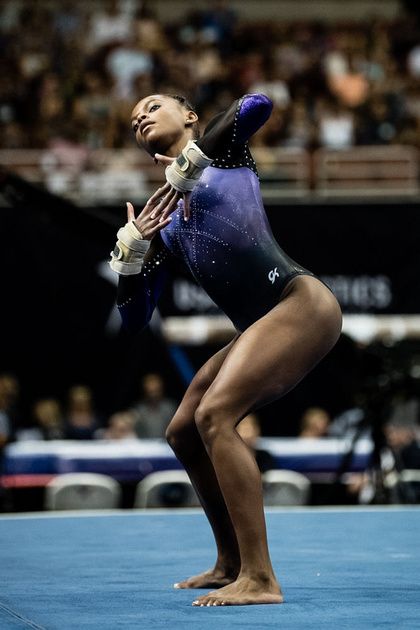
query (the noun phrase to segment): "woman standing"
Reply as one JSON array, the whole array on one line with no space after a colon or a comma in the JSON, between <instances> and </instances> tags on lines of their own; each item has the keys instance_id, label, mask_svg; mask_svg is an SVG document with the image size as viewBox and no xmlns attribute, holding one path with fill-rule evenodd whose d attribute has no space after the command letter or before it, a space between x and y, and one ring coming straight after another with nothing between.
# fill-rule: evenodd
<instances>
[{"instance_id":1,"label":"woman standing","mask_svg":"<svg viewBox=\"0 0 420 630\"><path fill-rule=\"evenodd\" d=\"M168 95L155 95L142 99L132 111L132 125L138 144L165 166L167 183L152 196L137 217L132 204L128 203L128 222L118 233L118 242L112 254L111 267L119 274L118 303L124 323L129 329L139 330L149 321L174 256L182 258L195 278L236 326L237 334L231 342L210 359L196 374L167 430L167 440L190 476L211 525L217 545L217 558L214 568L177 584L176 588L218 588L192 602L196 606L282 603L282 593L273 571L268 551L260 475L254 457L235 429L242 418L292 389L335 345L341 332L341 310L331 291L310 272L297 264L285 254L274 239L262 204L255 164L248 149L248 139L270 116L272 105L267 96L255 94L244 96L210 122L202 137L198 139L197 115L185 99Z\"/></svg>"}]
</instances>

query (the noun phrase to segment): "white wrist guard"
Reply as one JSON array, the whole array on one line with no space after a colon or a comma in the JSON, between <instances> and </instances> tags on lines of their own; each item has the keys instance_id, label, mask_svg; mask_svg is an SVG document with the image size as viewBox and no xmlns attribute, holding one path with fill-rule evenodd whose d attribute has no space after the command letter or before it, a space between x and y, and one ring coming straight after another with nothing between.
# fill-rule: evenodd
<instances>
[{"instance_id":1,"label":"white wrist guard","mask_svg":"<svg viewBox=\"0 0 420 630\"><path fill-rule=\"evenodd\" d=\"M203 170L212 163L213 160L207 157L196 144L194 140L190 140L184 148L181 153L165 170L166 180L170 183L173 188L180 192L187 192L192 190L200 177Z\"/></svg>"},{"instance_id":2,"label":"white wrist guard","mask_svg":"<svg viewBox=\"0 0 420 630\"><path fill-rule=\"evenodd\" d=\"M111 253L111 259L109 262L111 269L120 275L128 276L140 273L143 265L145 255L149 249L150 241L143 239L142 235L133 222L128 222L124 227L120 228L117 234L118 239L114 249Z\"/></svg>"}]
</instances>

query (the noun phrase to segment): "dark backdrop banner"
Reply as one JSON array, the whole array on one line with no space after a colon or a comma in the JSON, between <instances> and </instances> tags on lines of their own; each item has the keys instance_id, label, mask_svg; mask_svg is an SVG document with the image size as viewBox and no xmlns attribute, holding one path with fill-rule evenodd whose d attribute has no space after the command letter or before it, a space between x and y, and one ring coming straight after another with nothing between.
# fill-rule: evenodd
<instances>
[{"instance_id":1,"label":"dark backdrop banner","mask_svg":"<svg viewBox=\"0 0 420 630\"><path fill-rule=\"evenodd\" d=\"M391 204L348 204L271 206L267 208L272 228L279 243L292 258L321 277L335 293L345 313L407 314L420 312L419 252L420 246L420 207L416 204L395 205ZM170 291L166 292L161 308L163 314L180 314L213 313L218 311L206 294L194 285L189 275L178 272Z\"/></svg>"},{"instance_id":2,"label":"dark backdrop banner","mask_svg":"<svg viewBox=\"0 0 420 630\"><path fill-rule=\"evenodd\" d=\"M88 209L78 208L29 187L23 182L8 177L1 188L7 201L0 209L0 227L2 238L0 253L2 306L0 310L0 371L10 370L19 376L27 402L46 394L64 396L69 384L82 381L91 385L106 410L122 408L138 396L139 377L149 370L159 370L166 377L170 394L180 397L184 387L167 348L158 331L150 328L132 339L122 332L115 306L116 280L107 265L117 229L125 220L125 207ZM420 206L416 205L351 204L307 205L269 206L268 211L274 234L285 251L300 263L324 278L336 292L346 312L401 313L420 313L419 270ZM180 267L174 270L174 280L166 289L161 306L162 315L216 312L214 306ZM342 383L322 387L322 378L314 377L315 396L308 390L306 397L299 389L299 404L328 403L329 391L334 390L342 405L345 388L349 389L351 366L347 360L347 374ZM195 368L217 348L191 348L191 359ZM338 350L331 360L341 364Z\"/></svg>"}]
</instances>

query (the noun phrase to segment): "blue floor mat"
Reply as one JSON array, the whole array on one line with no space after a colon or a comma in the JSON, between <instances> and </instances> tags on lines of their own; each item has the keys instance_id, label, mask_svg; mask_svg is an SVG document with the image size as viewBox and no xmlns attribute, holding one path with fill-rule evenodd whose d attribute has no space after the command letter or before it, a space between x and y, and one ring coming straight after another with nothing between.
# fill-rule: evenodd
<instances>
[{"instance_id":1,"label":"blue floor mat","mask_svg":"<svg viewBox=\"0 0 420 630\"><path fill-rule=\"evenodd\" d=\"M13 516L0 518L0 559L1 565L0 630L27 629L64 630L87 629L114 630L118 629L215 630L234 628L262 630L269 628L288 630L313 628L334 630L388 628L395 630L420 629L420 508L385 508L368 510L356 509L330 510L280 510L266 513L273 564L285 595L284 605L263 606L195 608L190 605L195 596L206 591L173 590L173 583L211 566L214 559L214 547L208 525L202 513L173 511L158 513L118 512L112 515Z\"/></svg>"}]
</instances>

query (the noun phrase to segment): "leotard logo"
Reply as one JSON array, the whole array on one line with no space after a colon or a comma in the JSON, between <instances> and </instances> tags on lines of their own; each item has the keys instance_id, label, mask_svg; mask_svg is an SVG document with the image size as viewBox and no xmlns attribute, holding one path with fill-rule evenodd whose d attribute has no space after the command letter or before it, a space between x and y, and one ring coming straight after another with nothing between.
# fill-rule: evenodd
<instances>
[{"instance_id":1,"label":"leotard logo","mask_svg":"<svg viewBox=\"0 0 420 630\"><path fill-rule=\"evenodd\" d=\"M274 284L276 277L279 277L279 274L276 267L268 273L268 277L272 284Z\"/></svg>"}]
</instances>

